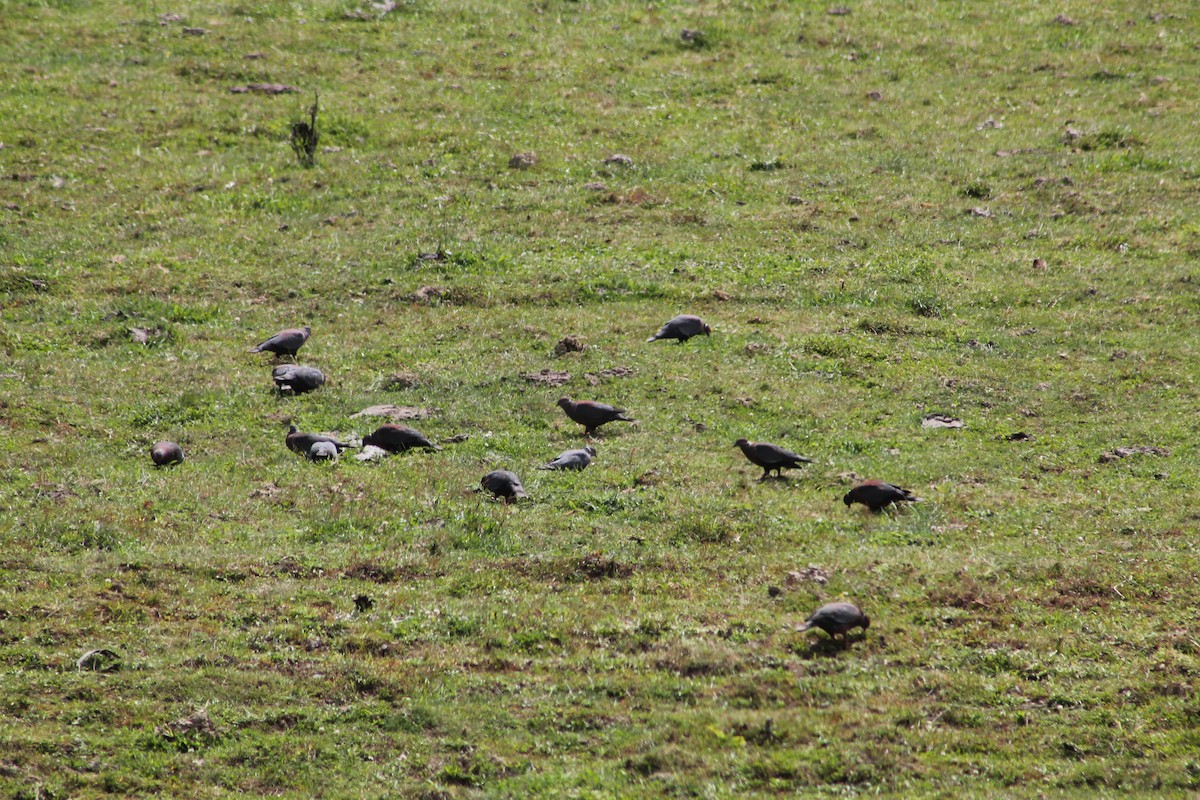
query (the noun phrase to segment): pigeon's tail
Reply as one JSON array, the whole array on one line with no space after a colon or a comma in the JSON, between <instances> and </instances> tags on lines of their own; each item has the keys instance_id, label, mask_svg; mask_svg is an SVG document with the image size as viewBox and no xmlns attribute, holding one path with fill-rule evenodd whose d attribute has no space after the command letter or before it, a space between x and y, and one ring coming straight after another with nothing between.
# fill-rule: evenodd
<instances>
[{"instance_id":1,"label":"pigeon's tail","mask_svg":"<svg viewBox=\"0 0 1200 800\"><path fill-rule=\"evenodd\" d=\"M813 459L801 456L797 456L795 460L800 463L815 463Z\"/></svg>"},{"instance_id":2,"label":"pigeon's tail","mask_svg":"<svg viewBox=\"0 0 1200 800\"><path fill-rule=\"evenodd\" d=\"M254 347L249 349L248 352L253 353L262 352L262 345L258 345Z\"/></svg>"},{"instance_id":3,"label":"pigeon's tail","mask_svg":"<svg viewBox=\"0 0 1200 800\"><path fill-rule=\"evenodd\" d=\"M813 626L807 621L795 627L795 632L803 632L808 630Z\"/></svg>"},{"instance_id":4,"label":"pigeon's tail","mask_svg":"<svg viewBox=\"0 0 1200 800\"><path fill-rule=\"evenodd\" d=\"M637 422L637 420L633 418L626 416L624 412L620 412L613 420L618 421Z\"/></svg>"},{"instance_id":5,"label":"pigeon's tail","mask_svg":"<svg viewBox=\"0 0 1200 800\"><path fill-rule=\"evenodd\" d=\"M440 452L443 448L433 443L429 443L425 448L436 452Z\"/></svg>"},{"instance_id":6,"label":"pigeon's tail","mask_svg":"<svg viewBox=\"0 0 1200 800\"><path fill-rule=\"evenodd\" d=\"M661 338L660 337L660 336L656 334L656 335L649 337L646 341L647 343L656 341Z\"/></svg>"},{"instance_id":7,"label":"pigeon's tail","mask_svg":"<svg viewBox=\"0 0 1200 800\"><path fill-rule=\"evenodd\" d=\"M537 467L538 470L555 470L558 468L552 463L548 464Z\"/></svg>"}]
</instances>

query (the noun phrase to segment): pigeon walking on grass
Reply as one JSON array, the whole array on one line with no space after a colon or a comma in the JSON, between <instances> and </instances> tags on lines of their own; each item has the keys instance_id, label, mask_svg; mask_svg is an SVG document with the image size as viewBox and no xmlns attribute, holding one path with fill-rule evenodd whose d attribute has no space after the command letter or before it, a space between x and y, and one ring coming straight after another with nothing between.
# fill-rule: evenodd
<instances>
[{"instance_id":1,"label":"pigeon walking on grass","mask_svg":"<svg viewBox=\"0 0 1200 800\"><path fill-rule=\"evenodd\" d=\"M843 501L848 507L857 502L866 506L874 513L879 513L887 506L901 502L917 502L921 499L908 490L888 483L876 480L869 480L857 485L844 495Z\"/></svg>"},{"instance_id":2,"label":"pigeon walking on grass","mask_svg":"<svg viewBox=\"0 0 1200 800\"><path fill-rule=\"evenodd\" d=\"M506 502L512 502L519 499L528 497L519 479L513 472L506 470L496 470L485 475L481 480L480 484L483 489L489 492L497 499L502 499Z\"/></svg>"},{"instance_id":3,"label":"pigeon walking on grass","mask_svg":"<svg viewBox=\"0 0 1200 800\"><path fill-rule=\"evenodd\" d=\"M280 356L290 356L294 358L301 347L305 344L311 333L311 328L307 325L299 329L286 329L279 332L249 350L253 352L270 352Z\"/></svg>"},{"instance_id":4,"label":"pigeon walking on grass","mask_svg":"<svg viewBox=\"0 0 1200 800\"><path fill-rule=\"evenodd\" d=\"M410 449L419 448L436 451L442 450L439 446L435 445L419 432L406 426L389 423L380 426L372 433L363 438L363 444L373 446L392 453L402 453Z\"/></svg>"},{"instance_id":5,"label":"pigeon walking on grass","mask_svg":"<svg viewBox=\"0 0 1200 800\"><path fill-rule=\"evenodd\" d=\"M570 470L581 471L589 465L596 454L595 448L589 445L581 449L567 450L550 462L537 468L541 470Z\"/></svg>"},{"instance_id":6,"label":"pigeon walking on grass","mask_svg":"<svg viewBox=\"0 0 1200 800\"><path fill-rule=\"evenodd\" d=\"M698 316L685 314L676 316L664 324L658 332L646 341L651 342L662 339L676 339L681 344L693 337L703 334L707 336L711 334L711 327Z\"/></svg>"},{"instance_id":7,"label":"pigeon walking on grass","mask_svg":"<svg viewBox=\"0 0 1200 800\"><path fill-rule=\"evenodd\" d=\"M812 459L807 458L773 444L751 442L744 438L740 438L734 444L739 447L750 462L764 469L764 473L759 480L765 480L773 470L779 476L783 468L795 468L804 463L813 463Z\"/></svg>"},{"instance_id":8,"label":"pigeon walking on grass","mask_svg":"<svg viewBox=\"0 0 1200 800\"><path fill-rule=\"evenodd\" d=\"M844 602L835 602L824 605L811 614L804 623L795 629L800 632L806 631L812 628L819 628L827 633L834 639L840 634L842 636L843 648L848 647L848 632L854 628L860 627L865 631L869 628L870 620L857 606Z\"/></svg>"},{"instance_id":9,"label":"pigeon walking on grass","mask_svg":"<svg viewBox=\"0 0 1200 800\"><path fill-rule=\"evenodd\" d=\"M151 447L151 456L153 463L157 466L168 466L182 463L184 459L184 454L182 449L178 444L168 441L160 441Z\"/></svg>"},{"instance_id":10,"label":"pigeon walking on grass","mask_svg":"<svg viewBox=\"0 0 1200 800\"><path fill-rule=\"evenodd\" d=\"M567 397L563 397L556 402L571 420L585 427L585 435L589 436L599 427L609 422L616 421L637 422L626 415L626 410L602 403L591 401L573 401Z\"/></svg>"},{"instance_id":11,"label":"pigeon walking on grass","mask_svg":"<svg viewBox=\"0 0 1200 800\"><path fill-rule=\"evenodd\" d=\"M287 447L297 453L308 456L316 443L331 443L338 452L351 446L340 441L333 437L321 434L300 432L296 425L290 425L285 440Z\"/></svg>"},{"instance_id":12,"label":"pigeon walking on grass","mask_svg":"<svg viewBox=\"0 0 1200 800\"><path fill-rule=\"evenodd\" d=\"M279 392L285 394L300 394L315 390L326 382L326 376L318 369L313 367L293 365L279 365L272 370L272 378Z\"/></svg>"}]
</instances>

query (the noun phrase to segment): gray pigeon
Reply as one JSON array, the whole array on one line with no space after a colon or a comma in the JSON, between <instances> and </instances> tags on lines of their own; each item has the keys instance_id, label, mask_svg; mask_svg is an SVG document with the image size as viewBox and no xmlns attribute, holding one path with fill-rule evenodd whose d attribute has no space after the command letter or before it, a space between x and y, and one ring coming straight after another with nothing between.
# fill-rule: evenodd
<instances>
[{"instance_id":1,"label":"gray pigeon","mask_svg":"<svg viewBox=\"0 0 1200 800\"><path fill-rule=\"evenodd\" d=\"M315 390L326 382L326 376L318 369L313 367L293 365L279 365L272 370L272 378L279 392L287 394L300 394Z\"/></svg>"},{"instance_id":2,"label":"gray pigeon","mask_svg":"<svg viewBox=\"0 0 1200 800\"><path fill-rule=\"evenodd\" d=\"M573 401L567 397L559 398L557 403L571 420L585 427L585 435L590 436L598 427L612 421L622 421L635 422L635 420L626 416L625 410L607 404L591 401Z\"/></svg>"},{"instance_id":3,"label":"gray pigeon","mask_svg":"<svg viewBox=\"0 0 1200 800\"><path fill-rule=\"evenodd\" d=\"M872 512L877 513L883 510L886 506L902 502L917 502L921 500L910 491L891 484L876 480L868 480L857 485L844 495L843 502L849 507L852 503L857 502L867 506Z\"/></svg>"},{"instance_id":4,"label":"gray pigeon","mask_svg":"<svg viewBox=\"0 0 1200 800\"><path fill-rule=\"evenodd\" d=\"M711 334L711 327L703 322L699 316L685 314L676 316L664 324L658 332L646 341L651 342L662 339L676 339L681 344L693 337L703 334L707 336Z\"/></svg>"},{"instance_id":5,"label":"gray pigeon","mask_svg":"<svg viewBox=\"0 0 1200 800\"><path fill-rule=\"evenodd\" d=\"M581 449L569 450L562 453L556 458L538 469L545 470L582 470L588 466L596 454L595 448L589 445Z\"/></svg>"},{"instance_id":6,"label":"gray pigeon","mask_svg":"<svg viewBox=\"0 0 1200 800\"><path fill-rule=\"evenodd\" d=\"M528 496L523 487L520 480L513 472L505 470L496 470L485 475L481 480L481 487L492 494L494 498L502 498L508 503Z\"/></svg>"},{"instance_id":7,"label":"gray pigeon","mask_svg":"<svg viewBox=\"0 0 1200 800\"><path fill-rule=\"evenodd\" d=\"M739 447L750 462L764 469L764 473L759 480L765 480L773 470L780 476L782 469L798 467L803 463L813 463L812 459L807 458L773 444L767 443L756 443L740 438L735 442L735 446Z\"/></svg>"},{"instance_id":8,"label":"gray pigeon","mask_svg":"<svg viewBox=\"0 0 1200 800\"><path fill-rule=\"evenodd\" d=\"M279 355L287 355L294 358L299 349L303 346L311 334L311 328L307 325L299 329L286 329L279 332L252 348L248 352L270 352Z\"/></svg>"},{"instance_id":9,"label":"gray pigeon","mask_svg":"<svg viewBox=\"0 0 1200 800\"><path fill-rule=\"evenodd\" d=\"M153 463L157 466L167 466L181 463L184 459L184 454L182 449L178 444L168 441L161 441L153 445L150 452Z\"/></svg>"},{"instance_id":10,"label":"gray pigeon","mask_svg":"<svg viewBox=\"0 0 1200 800\"><path fill-rule=\"evenodd\" d=\"M313 461L336 460L338 455L338 449L336 444L330 441L315 441L306 453L307 458Z\"/></svg>"},{"instance_id":11,"label":"gray pigeon","mask_svg":"<svg viewBox=\"0 0 1200 800\"><path fill-rule=\"evenodd\" d=\"M844 602L835 602L824 605L811 614L804 623L796 628L797 631L806 631L815 627L823 630L836 640L838 634L842 635L843 647L848 647L848 633L852 628L861 627L864 631L869 628L870 620L857 606Z\"/></svg>"},{"instance_id":12,"label":"gray pigeon","mask_svg":"<svg viewBox=\"0 0 1200 800\"><path fill-rule=\"evenodd\" d=\"M297 453L308 456L314 444L324 442L331 443L338 452L350 446L328 435L300 432L296 425L289 425L289 433L285 436L285 441L288 448Z\"/></svg>"}]
</instances>

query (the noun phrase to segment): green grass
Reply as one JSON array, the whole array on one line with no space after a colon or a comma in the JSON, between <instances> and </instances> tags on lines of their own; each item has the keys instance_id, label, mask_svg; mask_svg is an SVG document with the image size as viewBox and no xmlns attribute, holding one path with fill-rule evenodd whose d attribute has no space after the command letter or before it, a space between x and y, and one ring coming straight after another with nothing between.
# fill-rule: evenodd
<instances>
[{"instance_id":1,"label":"green grass","mask_svg":"<svg viewBox=\"0 0 1200 800\"><path fill-rule=\"evenodd\" d=\"M1187 500L1197 481L1197 113L1200 27L1188 3L858 3L833 16L833 3L402 2L381 18L369 2L151 4L0 0L0 509L0 793L7 797L174 796L394 797L1191 796L1200 786L1195 513ZM436 409L416 426L436 440L467 432L467 441L374 463L309 464L284 448L285 425L362 436L375 424L351 414L382 401ZM553 404L562 394L625 405L640 422L603 428L594 465L576 475L534 469L582 437ZM315 332L299 358L330 375L322 390L292 399L272 394L268 360L245 350L279 328L308 323ZM791 629L819 603L857 601L873 624L847 651ZM903 513L873 517L839 502L856 475L897 481L925 499ZM782 443L818 463L763 484L732 443L738 437ZM715 333L685 346L643 343L665 319L700 313ZM516 470L532 497L510 508L471 491L493 468ZM320 94L317 166L301 169L287 139ZM154 470L147 450L162 438L179 441L189 458L177 469ZM101 646L122 654L117 672L79 672L75 659ZM1100 460L1120 446L1165 447L1170 454ZM933 411L963 418L959 431L920 428ZM280 82L299 91L273 97L230 88ZM559 388L525 379L546 368L571 373ZM809 564L827 572L828 584L787 579ZM555 343L571 333L586 349L555 357ZM515 153L536 154L532 167L509 168Z\"/></svg>"}]
</instances>

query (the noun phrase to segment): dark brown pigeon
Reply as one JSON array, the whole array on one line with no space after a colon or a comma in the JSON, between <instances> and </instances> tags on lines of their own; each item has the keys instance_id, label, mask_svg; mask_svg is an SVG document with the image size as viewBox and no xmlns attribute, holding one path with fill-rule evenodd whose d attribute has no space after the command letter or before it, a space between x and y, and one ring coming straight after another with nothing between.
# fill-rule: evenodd
<instances>
[{"instance_id":1,"label":"dark brown pigeon","mask_svg":"<svg viewBox=\"0 0 1200 800\"><path fill-rule=\"evenodd\" d=\"M527 496L519 478L512 471L502 470L496 470L485 475L481 480L481 487L492 494L494 498L502 498L508 503Z\"/></svg>"},{"instance_id":2,"label":"dark brown pigeon","mask_svg":"<svg viewBox=\"0 0 1200 800\"><path fill-rule=\"evenodd\" d=\"M267 352L294 357L310 336L311 328L307 325L299 329L287 329L283 330L252 348L249 352Z\"/></svg>"},{"instance_id":3,"label":"dark brown pigeon","mask_svg":"<svg viewBox=\"0 0 1200 800\"><path fill-rule=\"evenodd\" d=\"M552 461L538 468L542 470L582 470L588 466L596 454L595 448L589 445L581 449L569 450L562 453Z\"/></svg>"},{"instance_id":4,"label":"dark brown pigeon","mask_svg":"<svg viewBox=\"0 0 1200 800\"><path fill-rule=\"evenodd\" d=\"M184 459L184 453L181 447L177 443L166 441L161 441L153 445L150 452L153 463L157 466L167 466L181 463Z\"/></svg>"},{"instance_id":5,"label":"dark brown pigeon","mask_svg":"<svg viewBox=\"0 0 1200 800\"><path fill-rule=\"evenodd\" d=\"M297 453L308 456L314 443L327 442L333 444L338 452L350 446L328 435L300 432L296 425L290 425L285 440L288 448Z\"/></svg>"},{"instance_id":6,"label":"dark brown pigeon","mask_svg":"<svg viewBox=\"0 0 1200 800\"><path fill-rule=\"evenodd\" d=\"M835 641L838 634L842 635L843 648L848 647L848 632L854 628L861 627L864 631L869 628L870 620L857 606L844 602L835 602L824 605L811 614L804 623L795 629L801 632L806 631L812 628L820 628L830 635Z\"/></svg>"},{"instance_id":7,"label":"dark brown pigeon","mask_svg":"<svg viewBox=\"0 0 1200 800\"><path fill-rule=\"evenodd\" d=\"M857 485L844 495L843 500L847 507L856 502L860 503L868 507L872 512L877 513L892 504L902 502L917 502L921 500L908 490L877 480L868 480Z\"/></svg>"},{"instance_id":8,"label":"dark brown pigeon","mask_svg":"<svg viewBox=\"0 0 1200 800\"><path fill-rule=\"evenodd\" d=\"M313 367L293 365L281 365L274 368L272 372L272 378L279 392L286 394L300 394L315 390L326 382L326 377L323 372Z\"/></svg>"},{"instance_id":9,"label":"dark brown pigeon","mask_svg":"<svg viewBox=\"0 0 1200 800\"><path fill-rule=\"evenodd\" d=\"M437 451L442 449L428 440L424 435L413 429L405 426L390 423L382 425L372 433L363 438L363 444L374 446L392 453L402 453L410 449L421 448Z\"/></svg>"},{"instance_id":10,"label":"dark brown pigeon","mask_svg":"<svg viewBox=\"0 0 1200 800\"><path fill-rule=\"evenodd\" d=\"M617 421L637 422L625 415L625 409L617 408L606 404L590 401L573 401L564 396L557 403L571 420L584 426L586 435L590 436L595 429L609 422Z\"/></svg>"},{"instance_id":11,"label":"dark brown pigeon","mask_svg":"<svg viewBox=\"0 0 1200 800\"><path fill-rule=\"evenodd\" d=\"M799 455L776 445L767 443L756 443L740 438L735 442L735 446L739 447L750 462L764 469L764 473L759 480L765 480L773 470L780 476L782 469L799 467L803 463L813 463L813 460Z\"/></svg>"},{"instance_id":12,"label":"dark brown pigeon","mask_svg":"<svg viewBox=\"0 0 1200 800\"><path fill-rule=\"evenodd\" d=\"M711 334L711 327L703 322L699 316L685 314L676 316L664 324L658 332L646 341L651 342L662 339L676 339L681 344L693 337L703 334L707 336Z\"/></svg>"}]
</instances>

